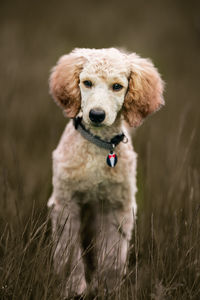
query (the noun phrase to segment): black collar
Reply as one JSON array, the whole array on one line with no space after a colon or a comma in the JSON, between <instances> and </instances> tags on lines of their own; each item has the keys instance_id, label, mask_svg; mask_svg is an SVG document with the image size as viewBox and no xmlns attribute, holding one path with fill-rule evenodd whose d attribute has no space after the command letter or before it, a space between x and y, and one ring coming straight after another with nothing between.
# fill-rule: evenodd
<instances>
[{"instance_id":1,"label":"black collar","mask_svg":"<svg viewBox=\"0 0 200 300\"><path fill-rule=\"evenodd\" d=\"M115 136L108 142L103 140L99 137L94 135L88 130L85 127L82 123L82 118L78 117L73 119L73 123L76 130L78 130L83 137L92 143L101 148L103 148L109 150L114 150L114 149L119 143L123 141L126 143L127 141L127 139L124 133L119 134Z\"/></svg>"}]
</instances>

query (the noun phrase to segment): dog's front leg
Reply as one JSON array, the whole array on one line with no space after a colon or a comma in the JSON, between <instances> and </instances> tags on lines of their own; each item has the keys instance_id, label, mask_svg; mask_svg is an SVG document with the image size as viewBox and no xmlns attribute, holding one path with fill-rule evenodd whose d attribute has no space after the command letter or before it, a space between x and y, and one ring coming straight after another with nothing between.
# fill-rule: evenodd
<instances>
[{"instance_id":1,"label":"dog's front leg","mask_svg":"<svg viewBox=\"0 0 200 300\"><path fill-rule=\"evenodd\" d=\"M84 205L81 215L82 226L82 243L84 250L83 258L85 262L85 270L89 294L96 295L97 289L105 292L106 293L110 293L121 285L123 277L126 273L127 253L133 225L133 215L132 208L123 211L120 209L115 209L111 208L105 211L101 206L96 205L91 202Z\"/></svg>"},{"instance_id":2,"label":"dog's front leg","mask_svg":"<svg viewBox=\"0 0 200 300\"><path fill-rule=\"evenodd\" d=\"M133 214L131 209L125 212L116 210L112 210L107 214L101 216L101 222L100 226L101 230L98 241L98 276L105 289L110 293L121 285L123 277L126 273L127 263L127 255L129 243L133 226Z\"/></svg>"},{"instance_id":3,"label":"dog's front leg","mask_svg":"<svg viewBox=\"0 0 200 300\"><path fill-rule=\"evenodd\" d=\"M64 206L54 204L51 212L54 246L54 266L57 273L61 278L65 280L66 284L64 293L66 297L70 297L82 294L86 286L84 274L84 268L82 258L80 243L80 225L79 208L77 204L71 201L70 201Z\"/></svg>"}]
</instances>

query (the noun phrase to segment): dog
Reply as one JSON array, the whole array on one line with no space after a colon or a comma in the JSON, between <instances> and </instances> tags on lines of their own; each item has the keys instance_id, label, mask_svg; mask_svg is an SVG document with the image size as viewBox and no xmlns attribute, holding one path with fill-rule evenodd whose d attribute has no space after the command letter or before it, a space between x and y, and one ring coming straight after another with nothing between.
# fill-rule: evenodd
<instances>
[{"instance_id":1,"label":"dog","mask_svg":"<svg viewBox=\"0 0 200 300\"><path fill-rule=\"evenodd\" d=\"M54 242L54 265L57 273L66 278L65 291L65 297L74 297L89 292L94 294L100 285L106 293L110 293L119 285L127 270L127 253L136 216L137 208L135 196L137 190L136 181L136 173L137 157L132 145L128 127L138 127L148 115L158 110L164 103L163 96L163 82L157 70L149 59L144 59L134 53L127 53L114 48L102 49L77 49L60 58L57 64L52 70L49 81L51 94L56 103L63 109L65 115L71 119L67 125L56 149L53 153L53 191L47 205L51 209L52 231Z\"/></svg>"}]
</instances>

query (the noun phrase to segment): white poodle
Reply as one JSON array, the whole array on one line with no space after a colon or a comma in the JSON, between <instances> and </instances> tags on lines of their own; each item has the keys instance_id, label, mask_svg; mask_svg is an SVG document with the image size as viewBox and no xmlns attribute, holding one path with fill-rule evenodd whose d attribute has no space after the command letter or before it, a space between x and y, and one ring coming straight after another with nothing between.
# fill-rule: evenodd
<instances>
[{"instance_id":1,"label":"white poodle","mask_svg":"<svg viewBox=\"0 0 200 300\"><path fill-rule=\"evenodd\" d=\"M127 252L137 209L135 195L137 190L136 183L136 156L131 143L131 138L128 133L126 127L138 127L147 115L159 109L165 103L162 97L163 83L158 72L150 60L141 58L134 53L128 54L113 48L107 49L76 49L69 54L62 56L52 71L50 79L50 91L54 99L63 109L66 116L73 119L67 125L57 148L53 153L53 192L47 205L52 209L52 218L53 236L55 243L54 263L57 272L66 278L66 285L65 296L70 297L81 294L86 291L93 291L101 285L105 291L110 292L118 285L126 271Z\"/></svg>"}]
</instances>

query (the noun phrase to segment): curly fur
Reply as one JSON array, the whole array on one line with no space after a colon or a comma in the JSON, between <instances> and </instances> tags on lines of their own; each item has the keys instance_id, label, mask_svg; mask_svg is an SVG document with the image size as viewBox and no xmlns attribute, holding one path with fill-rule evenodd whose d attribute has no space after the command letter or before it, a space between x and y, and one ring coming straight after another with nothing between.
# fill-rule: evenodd
<instances>
[{"instance_id":1,"label":"curly fur","mask_svg":"<svg viewBox=\"0 0 200 300\"><path fill-rule=\"evenodd\" d=\"M128 121L129 125L135 127L139 126L147 115L156 111L165 103L162 97L163 89L163 83L158 72L150 60L141 58L135 54L131 54L129 57L131 66L131 72L129 80L129 87L128 92L125 99L123 109L124 107L124 112L125 120Z\"/></svg>"},{"instance_id":2,"label":"curly fur","mask_svg":"<svg viewBox=\"0 0 200 300\"><path fill-rule=\"evenodd\" d=\"M50 79L50 91L57 104L61 106L68 117L72 118L76 116L80 109L81 104L81 100L80 89L78 88L79 80L79 75L83 67L84 59L81 57L75 57L72 55L63 55L59 60L57 66L52 69L52 73Z\"/></svg>"},{"instance_id":3,"label":"curly fur","mask_svg":"<svg viewBox=\"0 0 200 300\"><path fill-rule=\"evenodd\" d=\"M76 49L68 55L64 55L53 69L50 78L50 91L54 99L64 110L68 117L73 118L79 114L82 118L84 125L95 135L107 140L123 131L129 139L127 144L121 143L115 148L118 156L118 162L115 168L111 168L105 163L108 151L100 148L84 139L74 128L72 121L68 123L57 148L53 153L53 192L47 205L52 208L52 223L55 242L54 264L58 273L66 277L66 296L80 294L87 290L94 291L97 286L97 282L105 287L110 291L118 284L121 277L126 271L127 252L137 208L135 196L137 190L136 183L136 154L133 149L130 136L123 121L125 119L130 126L138 127L147 115L159 109L164 102L162 97L163 83L158 72L149 60L141 58L135 54L127 54L113 48L107 49ZM89 118L89 111L94 108L99 108L105 111L106 116L100 127L94 127ZM118 92L112 90L112 84L118 82L124 87ZM90 80L94 83L91 90L84 86L84 80Z\"/></svg>"}]
</instances>

